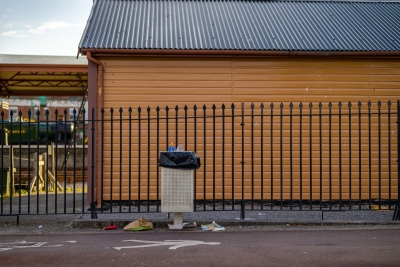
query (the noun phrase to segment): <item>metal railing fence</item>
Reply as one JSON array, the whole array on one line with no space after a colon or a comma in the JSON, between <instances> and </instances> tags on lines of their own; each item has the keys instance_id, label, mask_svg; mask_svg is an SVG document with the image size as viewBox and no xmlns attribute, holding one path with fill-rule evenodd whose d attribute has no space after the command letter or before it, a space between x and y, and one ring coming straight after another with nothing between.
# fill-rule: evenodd
<instances>
[{"instance_id":1,"label":"metal railing fence","mask_svg":"<svg viewBox=\"0 0 400 267\"><path fill-rule=\"evenodd\" d=\"M374 103L301 103L257 104L249 103L203 106L145 109L137 108L101 109L98 120L93 109L90 120L51 121L47 112L45 120L40 120L40 113L31 116L30 111L25 122L22 114L18 113L19 120L6 120L2 111L0 128L1 152L0 215L84 213L90 205L97 202L101 212L159 212L161 205L161 176L157 161L160 151L166 151L171 142L182 145L188 151L194 151L201 159L202 167L194 172L194 195L195 211L209 211L240 210L244 216L244 210L349 210L394 209L400 194L398 170L399 134L399 101L396 107L389 101L385 103L380 102ZM87 136L92 145L89 152L85 143ZM70 157L66 168L60 169ZM88 178L87 169L91 170L92 175ZM87 200L87 192L94 198Z\"/></svg>"},{"instance_id":2,"label":"metal railing fence","mask_svg":"<svg viewBox=\"0 0 400 267\"><path fill-rule=\"evenodd\" d=\"M12 110L7 118L3 110L1 114L0 127L0 141L1 153L0 166L1 170L0 177L0 216L36 215L55 214L67 214L84 213L87 208L86 194L87 190L87 147L85 143L85 137L87 132L85 119L77 121L77 111L74 112L74 118L67 122L67 110L60 114L56 109L54 114L57 120L49 120L50 115L48 109L44 115L44 120L41 120L40 112L33 114L30 111L26 114L19 113L14 115ZM71 156L67 161L70 152ZM63 169L64 165L68 167Z\"/></svg>"},{"instance_id":3,"label":"metal railing fence","mask_svg":"<svg viewBox=\"0 0 400 267\"><path fill-rule=\"evenodd\" d=\"M398 171L398 107L393 109L391 101L378 103L334 103L302 104L285 103L265 105L250 104L211 106L174 108L136 109L102 109L100 122L93 119L93 131L99 131L98 154L101 158L96 189L103 209L112 212L160 212L160 171L156 161L160 151L166 151L170 142L183 145L187 151L193 151L201 157L202 167L195 172L194 193L195 211L218 210L291 210L356 209L360 210L381 209L393 209L399 194Z\"/></svg>"}]
</instances>

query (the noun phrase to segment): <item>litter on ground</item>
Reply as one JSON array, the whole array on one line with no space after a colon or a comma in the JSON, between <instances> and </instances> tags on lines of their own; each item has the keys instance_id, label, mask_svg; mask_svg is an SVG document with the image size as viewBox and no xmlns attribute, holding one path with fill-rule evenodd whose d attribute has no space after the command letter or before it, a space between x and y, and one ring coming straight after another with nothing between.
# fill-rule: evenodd
<instances>
[{"instance_id":1,"label":"litter on ground","mask_svg":"<svg viewBox=\"0 0 400 267\"><path fill-rule=\"evenodd\" d=\"M211 224L203 225L201 225L203 231L221 231L226 229L213 221Z\"/></svg>"},{"instance_id":2,"label":"litter on ground","mask_svg":"<svg viewBox=\"0 0 400 267\"><path fill-rule=\"evenodd\" d=\"M140 220L136 220L130 223L124 227L124 230L127 231L140 231L153 230L153 224L150 222L142 218L138 219Z\"/></svg>"}]
</instances>

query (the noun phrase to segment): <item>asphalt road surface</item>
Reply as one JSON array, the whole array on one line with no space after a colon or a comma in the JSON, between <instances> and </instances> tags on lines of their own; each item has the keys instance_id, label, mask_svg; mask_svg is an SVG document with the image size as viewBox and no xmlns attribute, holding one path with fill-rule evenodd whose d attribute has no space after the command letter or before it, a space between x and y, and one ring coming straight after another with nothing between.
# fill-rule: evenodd
<instances>
[{"instance_id":1,"label":"asphalt road surface","mask_svg":"<svg viewBox=\"0 0 400 267\"><path fill-rule=\"evenodd\" d=\"M350 266L400 266L400 229L366 229L361 230L322 230L288 231L247 231L239 232L231 231L209 232L192 231L138 232L125 232L105 231L100 233L82 234L12 236L0 236L0 266L53 266L108 266L172 266L176 267L211 266Z\"/></svg>"}]
</instances>

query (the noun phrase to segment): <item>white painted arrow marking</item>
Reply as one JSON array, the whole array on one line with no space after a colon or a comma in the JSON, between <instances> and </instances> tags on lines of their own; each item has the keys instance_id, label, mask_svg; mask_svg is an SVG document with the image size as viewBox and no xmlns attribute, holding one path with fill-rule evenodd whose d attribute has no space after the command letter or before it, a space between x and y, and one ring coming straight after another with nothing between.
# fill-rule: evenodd
<instances>
[{"instance_id":1,"label":"white painted arrow marking","mask_svg":"<svg viewBox=\"0 0 400 267\"><path fill-rule=\"evenodd\" d=\"M34 248L41 247L46 244L48 243L46 242L34 242L20 241L16 241L18 242L6 243L0 243L0 247L7 247L12 249L13 248Z\"/></svg>"},{"instance_id":2,"label":"white painted arrow marking","mask_svg":"<svg viewBox=\"0 0 400 267\"><path fill-rule=\"evenodd\" d=\"M59 244L51 245L47 243L49 242L35 242L19 241L15 241L17 242L5 243L0 243L0 252L3 251L14 249L33 248L55 247L59 247L63 246L63 244ZM61 242L70 243L76 243L76 241L63 241Z\"/></svg>"},{"instance_id":3,"label":"white painted arrow marking","mask_svg":"<svg viewBox=\"0 0 400 267\"><path fill-rule=\"evenodd\" d=\"M121 242L131 242L148 243L145 245L128 246L124 247L114 247L114 249L119 250L123 249L136 248L152 247L163 246L172 246L168 248L174 250L181 247L200 245L219 245L222 243L216 242L208 242L192 240L173 240L155 241L135 240L124 240Z\"/></svg>"}]
</instances>

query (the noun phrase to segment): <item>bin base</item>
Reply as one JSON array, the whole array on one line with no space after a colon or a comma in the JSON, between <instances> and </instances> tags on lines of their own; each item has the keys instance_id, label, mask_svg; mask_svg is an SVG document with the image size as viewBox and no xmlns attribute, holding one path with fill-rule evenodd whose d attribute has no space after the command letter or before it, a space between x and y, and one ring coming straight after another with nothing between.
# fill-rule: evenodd
<instances>
[{"instance_id":1,"label":"bin base","mask_svg":"<svg viewBox=\"0 0 400 267\"><path fill-rule=\"evenodd\" d=\"M196 222L189 222L183 223L183 213L174 213L174 224L169 224L168 223L169 229L174 230L180 230L184 228L196 228L197 226Z\"/></svg>"},{"instance_id":2,"label":"bin base","mask_svg":"<svg viewBox=\"0 0 400 267\"><path fill-rule=\"evenodd\" d=\"M174 216L174 221L173 225L169 224L168 223L169 229L176 229L178 230L183 229L183 213L181 212L175 212L173 216Z\"/></svg>"}]
</instances>

